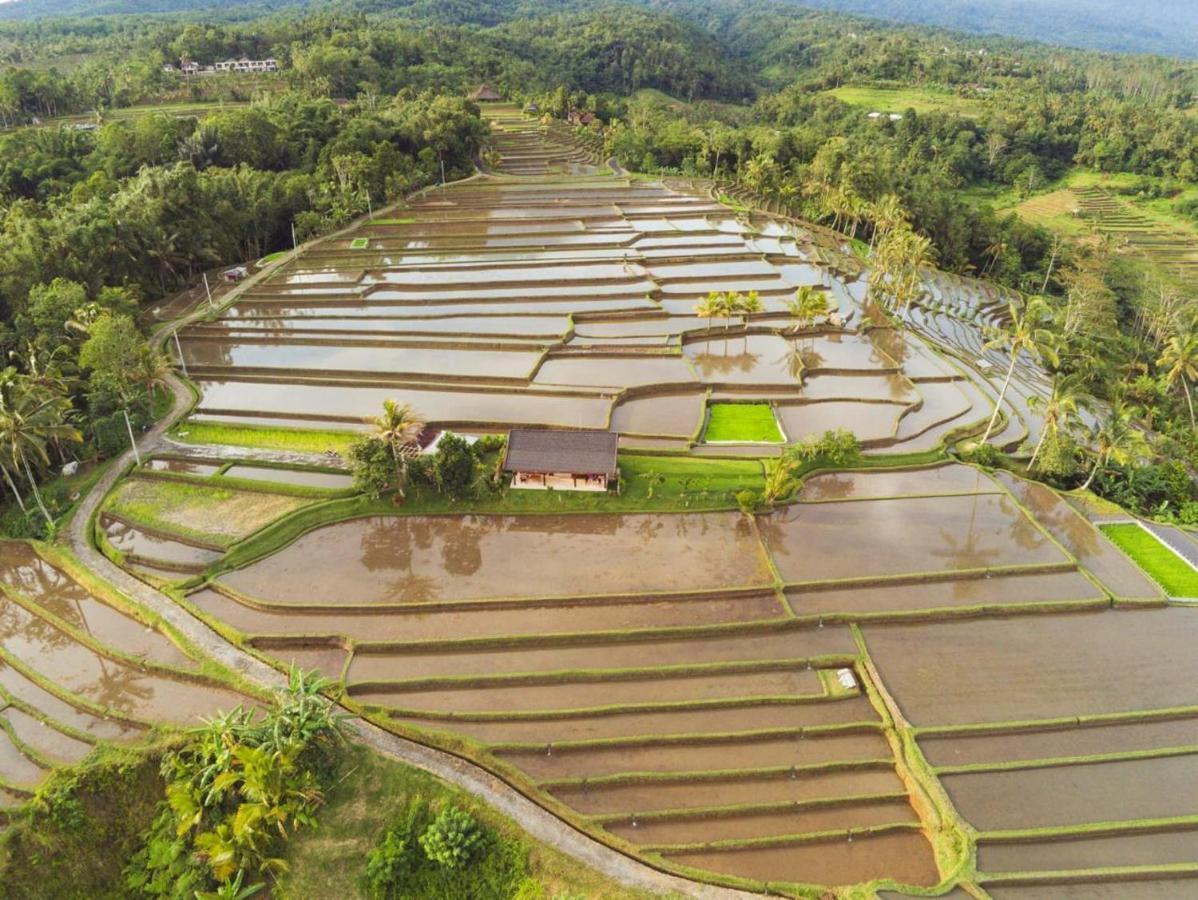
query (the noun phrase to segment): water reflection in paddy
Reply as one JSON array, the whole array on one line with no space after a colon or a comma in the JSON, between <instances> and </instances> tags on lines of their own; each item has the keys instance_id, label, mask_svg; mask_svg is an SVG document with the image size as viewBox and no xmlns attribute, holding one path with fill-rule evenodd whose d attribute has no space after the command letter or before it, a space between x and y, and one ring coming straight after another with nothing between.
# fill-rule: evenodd
<instances>
[{"instance_id":1,"label":"water reflection in paddy","mask_svg":"<svg viewBox=\"0 0 1198 900\"><path fill-rule=\"evenodd\" d=\"M30 545L20 542L0 542L0 581L24 595L41 607L76 628L106 644L134 656L143 656L161 663L178 666L190 666L194 664L173 642L134 618L101 601L62 571L52 566L35 553Z\"/></svg>"},{"instance_id":2,"label":"water reflection in paddy","mask_svg":"<svg viewBox=\"0 0 1198 900\"><path fill-rule=\"evenodd\" d=\"M788 440L794 442L817 438L829 430L848 429L862 442L888 441L894 437L900 418L908 408L905 404L844 401L824 401L812 403L779 404L776 411Z\"/></svg>"},{"instance_id":3,"label":"water reflection in paddy","mask_svg":"<svg viewBox=\"0 0 1198 900\"><path fill-rule=\"evenodd\" d=\"M762 535L785 581L804 581L1062 562L1067 558L1006 495L982 494L923 498L909 498L833 503L800 504L761 519Z\"/></svg>"},{"instance_id":4,"label":"water reflection in paddy","mask_svg":"<svg viewBox=\"0 0 1198 900\"><path fill-rule=\"evenodd\" d=\"M762 551L751 526L735 513L706 514L484 517L470 516L452 518L378 517L333 524L309 533L279 553L224 577L230 586L253 597L276 602L377 603L510 596L561 595L691 590L769 583L770 578Z\"/></svg>"},{"instance_id":5,"label":"water reflection in paddy","mask_svg":"<svg viewBox=\"0 0 1198 900\"><path fill-rule=\"evenodd\" d=\"M432 422L541 424L583 428L602 428L606 426L611 400L595 397L505 392L480 392L413 389L404 387L403 398ZM261 382L215 381L201 380L202 396L200 411L244 412L250 415L268 411L278 416L295 416L343 421L351 419L374 420L385 399L395 399L396 388Z\"/></svg>"},{"instance_id":6,"label":"water reflection in paddy","mask_svg":"<svg viewBox=\"0 0 1198 900\"><path fill-rule=\"evenodd\" d=\"M207 340L184 342L185 356L189 365L300 370L435 374L459 376L522 378L527 376L540 358L540 352L498 351L479 349L401 347L361 347L292 343L240 343Z\"/></svg>"}]
</instances>

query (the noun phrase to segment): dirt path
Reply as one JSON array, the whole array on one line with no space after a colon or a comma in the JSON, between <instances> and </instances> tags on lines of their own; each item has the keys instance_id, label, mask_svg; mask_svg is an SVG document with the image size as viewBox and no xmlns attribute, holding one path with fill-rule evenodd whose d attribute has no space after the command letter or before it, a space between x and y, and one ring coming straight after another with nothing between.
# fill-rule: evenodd
<instances>
[{"instance_id":1,"label":"dirt path","mask_svg":"<svg viewBox=\"0 0 1198 900\"><path fill-rule=\"evenodd\" d=\"M664 873L588 837L485 770L461 758L400 737L354 716L346 722L351 735L374 749L404 763L418 767L466 791L518 823L535 839L573 858L625 886L649 892L699 898L746 898L758 895L702 884ZM287 679L284 674L232 644L165 595L121 569L92 546L88 538L88 526L100 503L134 460L132 448L111 463L90 492L81 499L64 538L79 561L130 598L159 615L208 656L267 690L285 688ZM145 455L164 445L167 430L188 412L194 398L185 384L172 375L169 384L175 403L170 413L138 439L138 448ZM241 292L269 275L273 266L254 276L225 298L231 303ZM155 335L162 339L197 315L163 326Z\"/></svg>"}]
</instances>

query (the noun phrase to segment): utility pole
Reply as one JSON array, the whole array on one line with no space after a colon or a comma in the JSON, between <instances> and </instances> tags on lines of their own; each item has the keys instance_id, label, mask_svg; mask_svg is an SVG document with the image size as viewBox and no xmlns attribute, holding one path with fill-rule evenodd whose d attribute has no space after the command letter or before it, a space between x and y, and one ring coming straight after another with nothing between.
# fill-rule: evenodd
<instances>
[{"instance_id":1,"label":"utility pole","mask_svg":"<svg viewBox=\"0 0 1198 900\"><path fill-rule=\"evenodd\" d=\"M206 292L208 304L210 309L214 307L214 303L206 273L207 272L202 273L203 281Z\"/></svg>"},{"instance_id":2,"label":"utility pole","mask_svg":"<svg viewBox=\"0 0 1198 900\"><path fill-rule=\"evenodd\" d=\"M185 378L189 378L188 372L177 329L172 332L178 353L180 365Z\"/></svg>"},{"instance_id":3,"label":"utility pole","mask_svg":"<svg viewBox=\"0 0 1198 900\"><path fill-rule=\"evenodd\" d=\"M127 427L127 429L137 465L141 466L141 460L132 428L130 419L126 408L122 410Z\"/></svg>"},{"instance_id":4,"label":"utility pole","mask_svg":"<svg viewBox=\"0 0 1198 900\"><path fill-rule=\"evenodd\" d=\"M298 246L296 236L294 221L291 221L291 234L293 241L293 250L296 250Z\"/></svg>"}]
</instances>

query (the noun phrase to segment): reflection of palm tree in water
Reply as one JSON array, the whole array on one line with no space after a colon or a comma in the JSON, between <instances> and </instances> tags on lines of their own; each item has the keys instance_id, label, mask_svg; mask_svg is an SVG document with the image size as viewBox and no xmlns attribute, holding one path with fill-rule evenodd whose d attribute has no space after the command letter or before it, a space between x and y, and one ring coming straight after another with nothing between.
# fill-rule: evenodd
<instances>
[{"instance_id":1,"label":"reflection of palm tree in water","mask_svg":"<svg viewBox=\"0 0 1198 900\"><path fill-rule=\"evenodd\" d=\"M932 556L944 558L952 569L992 568L1002 554L999 547L984 549L979 546L980 535L976 525L978 507L981 497L990 495L972 494L969 525L964 536L951 530L943 528L939 529L941 540L940 548L932 550Z\"/></svg>"},{"instance_id":2,"label":"reflection of palm tree in water","mask_svg":"<svg viewBox=\"0 0 1198 900\"><path fill-rule=\"evenodd\" d=\"M746 350L734 355L729 354L730 340L725 340L723 354L717 354L706 351L695 356L693 360L704 376L709 378L714 375L726 375L736 371L746 374L753 371L757 365L761 354L751 353Z\"/></svg>"},{"instance_id":3,"label":"reflection of palm tree in water","mask_svg":"<svg viewBox=\"0 0 1198 900\"><path fill-rule=\"evenodd\" d=\"M785 366L788 373L797 381L802 382L806 373L811 370L821 368L825 361L825 356L814 348L814 338L809 339L801 338L787 342L787 349L784 355L776 361L777 365Z\"/></svg>"},{"instance_id":4,"label":"reflection of palm tree in water","mask_svg":"<svg viewBox=\"0 0 1198 900\"><path fill-rule=\"evenodd\" d=\"M137 713L137 706L149 702L154 696L154 687L149 678L122 664L107 659L102 655L96 654L99 667L99 673L92 684L85 692L93 701L103 706L129 713Z\"/></svg>"},{"instance_id":5,"label":"reflection of palm tree in water","mask_svg":"<svg viewBox=\"0 0 1198 900\"><path fill-rule=\"evenodd\" d=\"M362 565L372 574L397 573L382 579L382 598L391 602L418 602L436 599L440 594L440 584L437 578L417 573L412 566L416 550L428 550L433 544L433 533L428 520L418 521L402 517L381 517L371 520L362 534L360 544Z\"/></svg>"}]
</instances>

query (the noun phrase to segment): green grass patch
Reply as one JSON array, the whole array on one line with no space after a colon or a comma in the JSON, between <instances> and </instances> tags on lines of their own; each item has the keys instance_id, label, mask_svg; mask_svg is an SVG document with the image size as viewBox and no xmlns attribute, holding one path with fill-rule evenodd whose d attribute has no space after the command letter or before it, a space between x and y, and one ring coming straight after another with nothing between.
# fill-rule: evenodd
<instances>
[{"instance_id":1,"label":"green grass patch","mask_svg":"<svg viewBox=\"0 0 1198 900\"><path fill-rule=\"evenodd\" d=\"M366 238L356 238L351 241L350 249L359 250L367 249L369 245L369 240Z\"/></svg>"},{"instance_id":2,"label":"green grass patch","mask_svg":"<svg viewBox=\"0 0 1198 900\"><path fill-rule=\"evenodd\" d=\"M767 404L753 403L715 403L710 406L710 413L704 436L705 442L758 442L781 443L783 439L772 407Z\"/></svg>"},{"instance_id":3,"label":"green grass patch","mask_svg":"<svg viewBox=\"0 0 1198 900\"><path fill-rule=\"evenodd\" d=\"M360 436L353 432L230 425L214 423L186 422L175 429L174 437L192 444L221 444L268 449L315 453L324 453L331 451L341 453Z\"/></svg>"},{"instance_id":4,"label":"green grass patch","mask_svg":"<svg viewBox=\"0 0 1198 900\"><path fill-rule=\"evenodd\" d=\"M282 258L291 251L281 250L267 255L261 258L258 262L258 266L266 266Z\"/></svg>"},{"instance_id":5,"label":"green grass patch","mask_svg":"<svg viewBox=\"0 0 1198 900\"><path fill-rule=\"evenodd\" d=\"M154 478L150 479L127 479L116 487L106 500L104 509L150 528L223 545L245 537L276 519L307 504L310 500L277 493L261 493L228 489L214 484Z\"/></svg>"},{"instance_id":6,"label":"green grass patch","mask_svg":"<svg viewBox=\"0 0 1198 900\"><path fill-rule=\"evenodd\" d=\"M413 217L393 217L391 218L377 218L371 220L371 224L394 225L403 225L415 223L416 219Z\"/></svg>"},{"instance_id":7,"label":"green grass patch","mask_svg":"<svg viewBox=\"0 0 1198 900\"><path fill-rule=\"evenodd\" d=\"M479 897L566 898L638 898L646 895L628 891L568 857L536 842L516 824L465 793L426 773L374 753L362 747L353 747L342 767L348 774L329 791L316 828L297 831L286 847L287 871L272 894L280 898L341 898L366 896L360 881L365 869L367 854L379 844L388 828L404 815L413 799L419 798L438 808L451 804L470 813L491 832L502 849L514 857L515 866L479 866L479 872L462 872L478 879L472 885ZM404 896L417 900L439 900L446 893L416 879ZM515 884L494 884L494 877L519 879Z\"/></svg>"},{"instance_id":8,"label":"green grass patch","mask_svg":"<svg viewBox=\"0 0 1198 900\"><path fill-rule=\"evenodd\" d=\"M1099 526L1104 533L1129 556L1171 596L1191 598L1198 597L1198 572L1156 537L1138 524L1119 523Z\"/></svg>"},{"instance_id":9,"label":"green grass patch","mask_svg":"<svg viewBox=\"0 0 1198 900\"><path fill-rule=\"evenodd\" d=\"M983 114L985 105L983 100L961 97L949 92L927 88L911 87L891 88L887 87L843 86L823 92L848 104L886 113L905 113L909 108L918 113L941 111L952 112L965 117L977 117Z\"/></svg>"}]
</instances>

